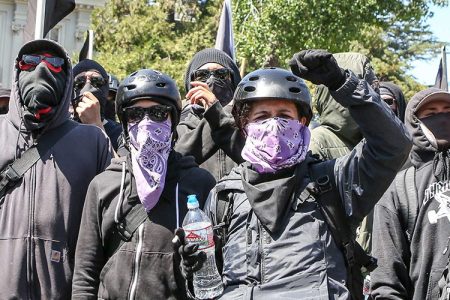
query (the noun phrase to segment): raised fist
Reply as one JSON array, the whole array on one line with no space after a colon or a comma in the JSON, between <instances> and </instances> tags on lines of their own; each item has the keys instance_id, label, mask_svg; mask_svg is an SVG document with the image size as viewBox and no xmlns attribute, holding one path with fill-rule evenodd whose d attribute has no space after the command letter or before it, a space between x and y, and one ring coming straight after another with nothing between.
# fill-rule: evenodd
<instances>
[{"instance_id":1,"label":"raised fist","mask_svg":"<svg viewBox=\"0 0 450 300\"><path fill-rule=\"evenodd\" d=\"M313 49L311 50L303 50L295 54L289 63L292 72L296 75L315 84L322 84L326 86L331 90L335 90L342 86L346 79L345 70L339 67L335 59L329 51Z\"/></svg>"}]
</instances>

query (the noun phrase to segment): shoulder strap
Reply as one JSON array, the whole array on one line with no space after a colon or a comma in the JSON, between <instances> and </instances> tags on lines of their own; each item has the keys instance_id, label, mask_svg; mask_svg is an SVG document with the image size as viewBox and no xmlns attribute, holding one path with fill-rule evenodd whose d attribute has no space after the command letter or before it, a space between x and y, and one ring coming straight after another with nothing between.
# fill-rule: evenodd
<instances>
[{"instance_id":1,"label":"shoulder strap","mask_svg":"<svg viewBox=\"0 0 450 300\"><path fill-rule=\"evenodd\" d=\"M402 171L396 176L395 181L395 185L397 193L403 193L407 197L406 201L399 201L400 214L403 219L403 229L406 233L408 241L410 243L414 229L417 217L419 206L419 201L416 188L415 181L415 170L414 166Z\"/></svg>"},{"instance_id":2,"label":"shoulder strap","mask_svg":"<svg viewBox=\"0 0 450 300\"><path fill-rule=\"evenodd\" d=\"M312 164L310 170L311 182L306 188L312 195L316 196L319 206L333 238L336 244L340 249L343 252L347 267L347 286L353 299L363 299L363 281L362 272L369 272L376 268L376 259L366 254L359 244L355 241L353 232L346 214L336 186L334 175L334 162L330 161L318 163Z\"/></svg>"},{"instance_id":3,"label":"shoulder strap","mask_svg":"<svg viewBox=\"0 0 450 300\"><path fill-rule=\"evenodd\" d=\"M68 120L60 126L50 131L38 139L37 143L25 151L20 158L16 159L13 163L7 166L0 174L0 199L2 199L8 187L11 187L16 184L31 167L43 156L65 135L77 126Z\"/></svg>"},{"instance_id":4,"label":"shoulder strap","mask_svg":"<svg viewBox=\"0 0 450 300\"><path fill-rule=\"evenodd\" d=\"M138 203L132 207L132 208L127 214L122 216L120 222L115 224L116 226L115 230L119 238L114 238L114 234L109 244L106 248L108 257L110 257L126 242L128 242L132 239L133 235L139 227L149 217L144 207L141 203Z\"/></svg>"}]
</instances>

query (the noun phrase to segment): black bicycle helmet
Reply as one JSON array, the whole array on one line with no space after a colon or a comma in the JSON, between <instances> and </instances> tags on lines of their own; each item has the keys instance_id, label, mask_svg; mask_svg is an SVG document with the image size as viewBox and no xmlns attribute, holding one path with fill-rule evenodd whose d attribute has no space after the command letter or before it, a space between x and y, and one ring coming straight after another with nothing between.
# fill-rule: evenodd
<instances>
[{"instance_id":1,"label":"black bicycle helmet","mask_svg":"<svg viewBox=\"0 0 450 300\"><path fill-rule=\"evenodd\" d=\"M118 89L116 99L116 113L124 128L124 133L127 129L123 119L123 110L138 100L151 98L153 100L165 105L169 105L174 108L171 115L172 119L172 130L174 130L178 123L181 110L181 97L175 81L167 75L156 70L146 69L142 69L131 74L123 80Z\"/></svg>"},{"instance_id":2,"label":"black bicycle helmet","mask_svg":"<svg viewBox=\"0 0 450 300\"><path fill-rule=\"evenodd\" d=\"M308 88L302 79L296 76L291 72L284 69L271 67L257 70L252 72L245 76L239 84L234 95L234 101L233 114L236 119L236 115L240 111L243 104L250 101L255 101L269 99L276 99L292 101L307 118L307 125L312 117L311 100L311 96Z\"/></svg>"}]
</instances>

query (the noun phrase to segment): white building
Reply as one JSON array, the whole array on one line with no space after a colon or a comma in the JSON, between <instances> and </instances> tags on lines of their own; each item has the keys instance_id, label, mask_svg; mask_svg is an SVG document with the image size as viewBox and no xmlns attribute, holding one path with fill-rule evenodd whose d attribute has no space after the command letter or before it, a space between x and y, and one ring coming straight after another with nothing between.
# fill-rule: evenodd
<instances>
[{"instance_id":1,"label":"white building","mask_svg":"<svg viewBox=\"0 0 450 300\"><path fill-rule=\"evenodd\" d=\"M14 60L19 50L23 43L23 32L27 19L27 9L28 1L24 0L0 0L0 88L11 88L12 73ZM106 0L76 0L76 6L73 12L60 22L50 32L47 36L62 44L71 56L78 54L85 40L85 34L90 26L90 19L92 10L96 7L103 6Z\"/></svg>"}]
</instances>

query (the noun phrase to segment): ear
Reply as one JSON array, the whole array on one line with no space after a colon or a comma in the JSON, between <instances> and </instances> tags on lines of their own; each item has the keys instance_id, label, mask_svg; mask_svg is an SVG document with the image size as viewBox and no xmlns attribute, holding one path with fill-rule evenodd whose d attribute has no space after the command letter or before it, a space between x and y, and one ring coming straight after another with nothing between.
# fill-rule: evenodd
<instances>
[{"instance_id":1,"label":"ear","mask_svg":"<svg viewBox=\"0 0 450 300\"><path fill-rule=\"evenodd\" d=\"M307 122L307 118L305 117L301 117L299 120L300 123L302 123L302 125L306 126Z\"/></svg>"}]
</instances>

